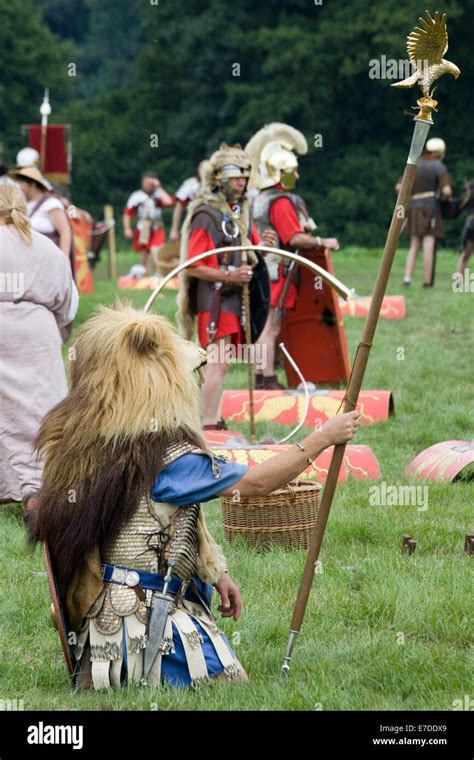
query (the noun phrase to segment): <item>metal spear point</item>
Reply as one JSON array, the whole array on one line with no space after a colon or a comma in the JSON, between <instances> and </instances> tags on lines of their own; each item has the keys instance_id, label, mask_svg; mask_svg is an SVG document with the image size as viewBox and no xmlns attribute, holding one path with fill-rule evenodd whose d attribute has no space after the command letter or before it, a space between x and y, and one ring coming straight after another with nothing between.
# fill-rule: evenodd
<instances>
[{"instance_id":1,"label":"metal spear point","mask_svg":"<svg viewBox=\"0 0 474 760\"><path fill-rule=\"evenodd\" d=\"M420 19L423 29L415 28L408 37L408 51L410 59L414 57L425 64L424 71L429 73L419 82L424 95L417 101L419 113L414 117L415 125L411 147L381 260L361 341L357 349L343 404L343 413L355 410L367 363L393 261L410 198L418 163L432 122L432 114L438 104L433 98L429 88L433 81L439 77L439 65L446 50L448 40L445 15L440 19L437 13L433 19L427 11L427 21ZM314 576L315 564L318 558L345 450L345 444L338 444L334 448L316 524L314 528L292 618L286 655L281 671L282 682L287 680L296 639L302 625ZM442 73L452 73L456 78L461 72L451 63ZM404 86L415 86L416 77L412 83Z\"/></svg>"}]
</instances>

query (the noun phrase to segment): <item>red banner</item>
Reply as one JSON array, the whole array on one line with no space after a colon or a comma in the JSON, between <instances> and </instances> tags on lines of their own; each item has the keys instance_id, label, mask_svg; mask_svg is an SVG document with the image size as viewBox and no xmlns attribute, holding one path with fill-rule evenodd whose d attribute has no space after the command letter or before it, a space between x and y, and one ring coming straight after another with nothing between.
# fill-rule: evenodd
<instances>
[{"instance_id":1,"label":"red banner","mask_svg":"<svg viewBox=\"0 0 474 760\"><path fill-rule=\"evenodd\" d=\"M47 125L45 159L43 173L53 181L57 181L60 185L69 181L69 171L67 153L67 149L66 126L62 124ZM41 154L41 125L37 124L33 125L27 125L29 140L29 145ZM49 175L55 175L50 178Z\"/></svg>"}]
</instances>

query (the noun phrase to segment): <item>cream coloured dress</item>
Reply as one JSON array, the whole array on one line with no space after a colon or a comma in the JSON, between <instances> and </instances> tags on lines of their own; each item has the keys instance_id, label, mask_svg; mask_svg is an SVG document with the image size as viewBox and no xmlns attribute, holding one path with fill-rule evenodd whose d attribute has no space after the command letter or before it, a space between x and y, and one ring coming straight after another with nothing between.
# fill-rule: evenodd
<instances>
[{"instance_id":1,"label":"cream coloured dress","mask_svg":"<svg viewBox=\"0 0 474 760\"><path fill-rule=\"evenodd\" d=\"M0 502L18 501L27 494L39 490L41 479L41 467L32 448L43 416L67 394L67 383L61 352L62 343L59 328L71 321L74 316L72 306L73 285L69 261L59 248L42 234L32 231L32 245L23 241L14 228L8 225L0 225Z\"/></svg>"}]
</instances>

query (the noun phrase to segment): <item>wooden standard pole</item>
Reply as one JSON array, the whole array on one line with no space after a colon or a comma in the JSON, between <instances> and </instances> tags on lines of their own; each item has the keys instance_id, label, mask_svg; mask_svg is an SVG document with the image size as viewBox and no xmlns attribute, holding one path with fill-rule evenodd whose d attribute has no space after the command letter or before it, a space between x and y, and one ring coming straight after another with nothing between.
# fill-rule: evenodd
<instances>
[{"instance_id":1,"label":"wooden standard pole","mask_svg":"<svg viewBox=\"0 0 474 760\"><path fill-rule=\"evenodd\" d=\"M405 170L397 202L374 289L362 337L358 347L344 401L343 412L347 413L355 409L362 384L386 288L405 215L398 214L398 208L407 208L417 169L416 165L408 164ZM316 525L314 531L291 624L291 630L300 630L313 579L315 562L318 558L345 450L347 444L339 444L335 446L326 482Z\"/></svg>"},{"instance_id":2,"label":"wooden standard pole","mask_svg":"<svg viewBox=\"0 0 474 760\"><path fill-rule=\"evenodd\" d=\"M417 123L411 153L405 169L396 205L394 211L376 281L362 337L357 350L343 404L343 413L349 412L355 409L368 361L370 351L399 238L404 221L417 169L418 156L414 159L412 154L420 152L430 125ZM314 528L292 617L286 654L282 669L282 678L288 676L293 649L303 622L314 576L315 564L318 559L342 463L346 445L338 444L334 448L316 524Z\"/></svg>"},{"instance_id":3,"label":"wooden standard pole","mask_svg":"<svg viewBox=\"0 0 474 760\"><path fill-rule=\"evenodd\" d=\"M117 281L116 250L116 242L114 218L114 212L113 208L110 204L104 205L104 220L108 223L109 227L107 234L107 248L108 252L107 265L107 275L110 280Z\"/></svg>"}]
</instances>

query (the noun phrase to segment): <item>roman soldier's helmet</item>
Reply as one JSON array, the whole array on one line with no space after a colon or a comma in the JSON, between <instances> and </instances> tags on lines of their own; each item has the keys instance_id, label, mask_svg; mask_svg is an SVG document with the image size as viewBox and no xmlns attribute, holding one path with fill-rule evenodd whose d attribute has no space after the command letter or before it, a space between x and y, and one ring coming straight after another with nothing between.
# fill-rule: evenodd
<instances>
[{"instance_id":1,"label":"roman soldier's helmet","mask_svg":"<svg viewBox=\"0 0 474 760\"><path fill-rule=\"evenodd\" d=\"M443 139L435 137L429 139L426 143L426 150L431 153L435 154L436 158L441 160L445 157L446 149L446 145Z\"/></svg>"},{"instance_id":2,"label":"roman soldier's helmet","mask_svg":"<svg viewBox=\"0 0 474 760\"><path fill-rule=\"evenodd\" d=\"M29 147L25 147L18 152L16 159L16 164L18 168L35 167L39 167L40 155L36 149Z\"/></svg>"},{"instance_id":3,"label":"roman soldier's helmet","mask_svg":"<svg viewBox=\"0 0 474 760\"><path fill-rule=\"evenodd\" d=\"M243 177L248 180L251 172L251 163L249 157L238 143L233 146L222 143L217 151L213 153L203 170L203 189L210 191L214 190L219 184L228 201L232 203L233 197L233 192L228 183L229 179Z\"/></svg>"},{"instance_id":4,"label":"roman soldier's helmet","mask_svg":"<svg viewBox=\"0 0 474 760\"><path fill-rule=\"evenodd\" d=\"M306 139L300 131L288 125L281 123L272 123L265 126L254 135L247 144L245 149L252 161L252 171L248 188L261 190L280 183L287 189L292 189L296 182L295 174L298 164L296 153L302 155L307 153L308 148Z\"/></svg>"}]
</instances>

